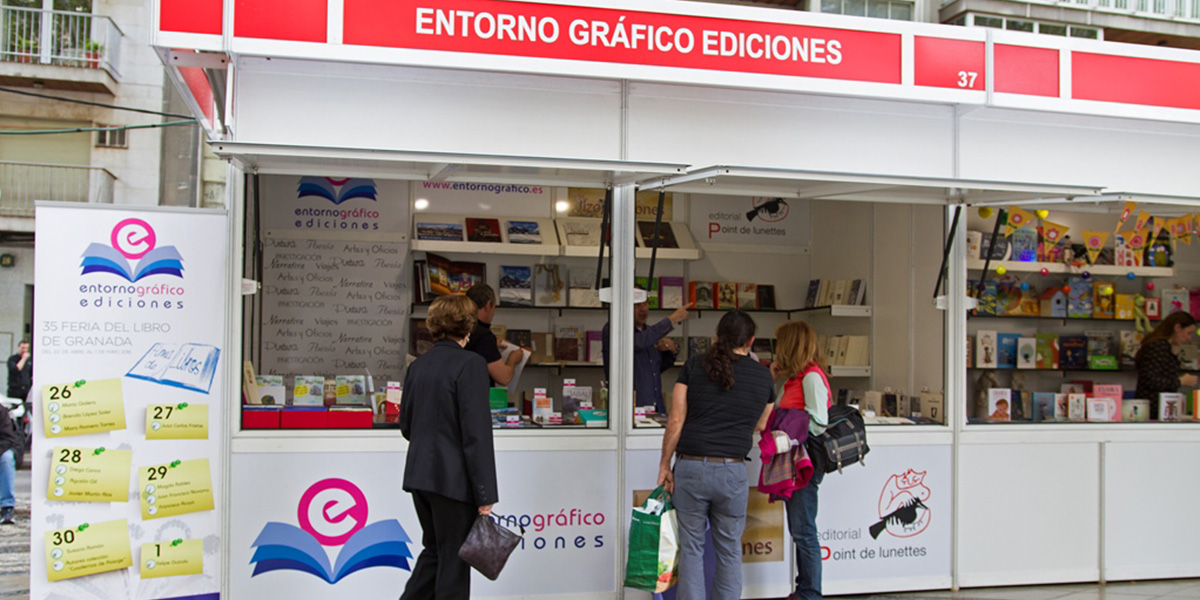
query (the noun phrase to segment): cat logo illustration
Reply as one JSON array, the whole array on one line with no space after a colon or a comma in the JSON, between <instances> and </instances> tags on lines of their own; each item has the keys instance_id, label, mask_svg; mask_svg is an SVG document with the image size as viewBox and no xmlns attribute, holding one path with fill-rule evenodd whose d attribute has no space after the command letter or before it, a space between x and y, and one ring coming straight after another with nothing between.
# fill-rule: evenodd
<instances>
[{"instance_id":1,"label":"cat logo illustration","mask_svg":"<svg viewBox=\"0 0 1200 600\"><path fill-rule=\"evenodd\" d=\"M923 532L928 526L931 519L931 512L926 503L931 495L931 491L924 483L927 471L917 472L910 468L903 473L891 475L885 484L878 502L878 521L869 527L869 532L873 539L878 539L879 535L885 531L894 537L903 538L913 537Z\"/></svg>"}]
</instances>

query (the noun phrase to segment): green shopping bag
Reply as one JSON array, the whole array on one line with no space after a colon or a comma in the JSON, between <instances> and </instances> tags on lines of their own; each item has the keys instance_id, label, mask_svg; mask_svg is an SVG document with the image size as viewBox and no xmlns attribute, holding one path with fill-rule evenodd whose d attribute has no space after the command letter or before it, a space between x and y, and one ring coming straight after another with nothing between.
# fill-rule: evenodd
<instances>
[{"instance_id":1,"label":"green shopping bag","mask_svg":"<svg viewBox=\"0 0 1200 600\"><path fill-rule=\"evenodd\" d=\"M676 584L677 578L679 551L676 512L665 489L659 485L641 506L633 508L629 538L629 545L624 586L651 592L663 592Z\"/></svg>"}]
</instances>

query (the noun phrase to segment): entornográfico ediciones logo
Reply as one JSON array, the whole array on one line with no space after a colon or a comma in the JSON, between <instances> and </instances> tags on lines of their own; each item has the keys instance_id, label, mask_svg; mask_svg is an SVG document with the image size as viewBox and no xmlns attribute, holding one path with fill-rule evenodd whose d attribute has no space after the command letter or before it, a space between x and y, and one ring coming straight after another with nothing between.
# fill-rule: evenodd
<instances>
[{"instance_id":1,"label":"entornogr\u00e1fico ediciones logo","mask_svg":"<svg viewBox=\"0 0 1200 600\"><path fill-rule=\"evenodd\" d=\"M255 550L250 562L254 565L252 577L268 572L290 570L308 573L332 584L357 571L372 567L392 567L410 571L409 560L413 558L409 546L411 540L398 520L390 519L368 524L369 508L365 495L354 483L343 479L329 478L315 483L306 490L299 501L297 515L299 526L278 522L268 522L252 545ZM341 546L332 562L326 548Z\"/></svg>"},{"instance_id":2,"label":"entornogr\u00e1fico ediciones logo","mask_svg":"<svg viewBox=\"0 0 1200 600\"><path fill-rule=\"evenodd\" d=\"M294 211L295 219L294 226L299 229L372 230L379 230L380 211L371 208L341 206L346 202L356 199L367 199L377 202L377 188L373 179L361 178L338 178L306 176L300 178L297 184L297 199L316 198L327 200L332 203L334 207L297 207Z\"/></svg>"},{"instance_id":3,"label":"entornogr\u00e1fico ediciones logo","mask_svg":"<svg viewBox=\"0 0 1200 600\"><path fill-rule=\"evenodd\" d=\"M183 257L174 245L159 245L156 230L146 221L135 217L120 220L112 229L109 238L110 245L93 242L82 252L81 275L88 278L79 286L81 307L149 309L183 309L185 289L182 285L172 285L171 280L156 280L153 284L139 282L154 275L183 279ZM103 283L97 275L122 278L125 282Z\"/></svg>"}]
</instances>

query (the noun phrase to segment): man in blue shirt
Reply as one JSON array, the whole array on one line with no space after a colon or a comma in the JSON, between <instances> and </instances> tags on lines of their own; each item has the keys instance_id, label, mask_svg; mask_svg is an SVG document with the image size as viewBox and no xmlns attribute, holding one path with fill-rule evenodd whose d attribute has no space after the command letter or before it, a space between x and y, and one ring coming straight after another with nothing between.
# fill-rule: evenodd
<instances>
[{"instance_id":1,"label":"man in blue shirt","mask_svg":"<svg viewBox=\"0 0 1200 600\"><path fill-rule=\"evenodd\" d=\"M635 400L637 406L654 406L656 411L660 413L666 412L662 389L661 373L674 365L679 349L673 341L666 337L674 328L688 317L688 309L684 307L677 308L667 317L652 325L647 325L650 310L647 302L634 304L634 324L635 328L633 369ZM609 372L610 340L608 323L602 329L602 346L604 367L606 376Z\"/></svg>"}]
</instances>

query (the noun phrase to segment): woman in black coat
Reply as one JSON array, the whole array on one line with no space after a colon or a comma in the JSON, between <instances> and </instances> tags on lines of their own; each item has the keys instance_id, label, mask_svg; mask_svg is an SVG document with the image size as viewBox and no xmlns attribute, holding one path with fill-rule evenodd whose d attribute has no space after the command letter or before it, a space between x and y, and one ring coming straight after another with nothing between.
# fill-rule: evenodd
<instances>
[{"instance_id":1,"label":"woman in black coat","mask_svg":"<svg viewBox=\"0 0 1200 600\"><path fill-rule=\"evenodd\" d=\"M410 366L404 384L400 415L401 432L409 442L403 487L411 493L422 530L422 549L400 600L465 599L470 598L470 567L457 556L477 515L488 515L498 499L489 397L489 379L485 361L479 354L463 349L476 322L477 306L464 295L441 296L430 306L427 324L436 344Z\"/></svg>"}]
</instances>

